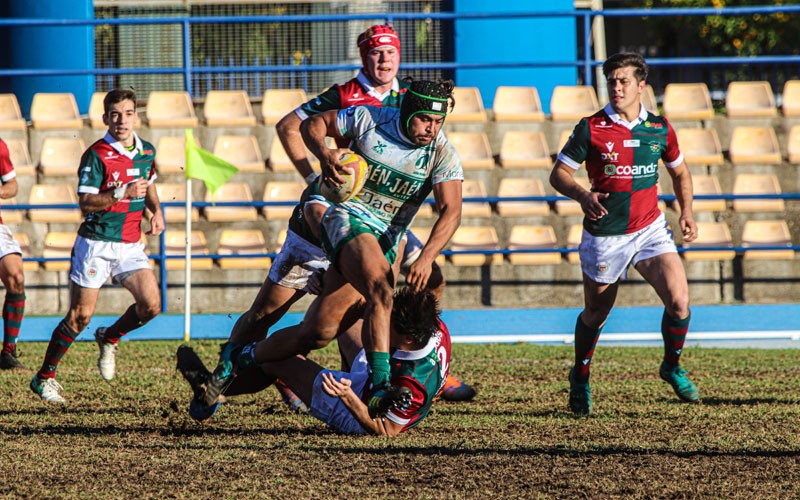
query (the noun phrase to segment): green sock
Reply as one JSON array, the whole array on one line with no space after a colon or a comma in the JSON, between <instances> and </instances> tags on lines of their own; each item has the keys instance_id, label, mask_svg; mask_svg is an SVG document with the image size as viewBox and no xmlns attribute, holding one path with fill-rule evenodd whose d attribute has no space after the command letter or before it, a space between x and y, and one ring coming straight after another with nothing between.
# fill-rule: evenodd
<instances>
[{"instance_id":1,"label":"green sock","mask_svg":"<svg viewBox=\"0 0 800 500\"><path fill-rule=\"evenodd\" d=\"M389 353L381 352L369 352L365 354L370 368L370 381L374 389L382 388L390 383L390 365L389 363L390 357Z\"/></svg>"}]
</instances>

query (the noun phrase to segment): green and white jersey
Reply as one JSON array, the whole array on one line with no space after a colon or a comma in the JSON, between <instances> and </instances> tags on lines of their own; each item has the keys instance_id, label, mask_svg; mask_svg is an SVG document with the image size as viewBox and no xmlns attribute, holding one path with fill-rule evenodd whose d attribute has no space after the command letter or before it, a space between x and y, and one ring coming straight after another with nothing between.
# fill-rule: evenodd
<instances>
[{"instance_id":1,"label":"green and white jersey","mask_svg":"<svg viewBox=\"0 0 800 500\"><path fill-rule=\"evenodd\" d=\"M428 146L420 147L407 139L400 129L399 108L360 106L338 111L337 126L341 135L351 140L350 148L365 159L369 166L369 175L360 193L353 200L340 204L353 214L384 226L394 226L405 230L410 226L420 207L431 192L433 185L448 181L463 181L464 177L460 159L454 147L447 140L442 132Z\"/></svg>"}]
</instances>

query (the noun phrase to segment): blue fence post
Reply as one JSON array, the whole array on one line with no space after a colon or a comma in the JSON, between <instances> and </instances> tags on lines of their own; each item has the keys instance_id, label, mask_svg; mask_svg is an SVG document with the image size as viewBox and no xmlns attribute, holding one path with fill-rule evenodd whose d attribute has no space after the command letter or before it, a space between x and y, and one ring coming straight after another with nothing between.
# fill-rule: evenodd
<instances>
[{"instance_id":1,"label":"blue fence post","mask_svg":"<svg viewBox=\"0 0 800 500\"><path fill-rule=\"evenodd\" d=\"M183 61L184 67L183 69L185 89L191 97L193 94L192 81L191 47L190 24L188 19L184 19L182 22L183 40Z\"/></svg>"},{"instance_id":2,"label":"blue fence post","mask_svg":"<svg viewBox=\"0 0 800 500\"><path fill-rule=\"evenodd\" d=\"M167 281L166 258L165 260L166 250L165 237L167 229L167 225L165 223L165 228L159 236L159 255L160 259L159 264L159 281L161 293L161 312L168 312L167 287ZM162 212L165 222L166 220L166 211L169 208L162 206Z\"/></svg>"}]
</instances>

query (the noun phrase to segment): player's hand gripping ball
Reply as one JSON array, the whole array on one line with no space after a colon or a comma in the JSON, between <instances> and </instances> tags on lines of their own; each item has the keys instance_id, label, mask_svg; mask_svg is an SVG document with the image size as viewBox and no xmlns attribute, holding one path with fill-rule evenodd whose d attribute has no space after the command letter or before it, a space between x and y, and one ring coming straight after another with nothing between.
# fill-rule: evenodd
<instances>
[{"instance_id":1,"label":"player's hand gripping ball","mask_svg":"<svg viewBox=\"0 0 800 500\"><path fill-rule=\"evenodd\" d=\"M345 179L344 183L337 187L333 187L326 183L320 182L319 189L321 194L329 201L333 203L342 203L353 199L360 191L364 185L369 173L369 167L366 161L360 156L354 153L345 153L339 160L346 170L339 174Z\"/></svg>"}]
</instances>

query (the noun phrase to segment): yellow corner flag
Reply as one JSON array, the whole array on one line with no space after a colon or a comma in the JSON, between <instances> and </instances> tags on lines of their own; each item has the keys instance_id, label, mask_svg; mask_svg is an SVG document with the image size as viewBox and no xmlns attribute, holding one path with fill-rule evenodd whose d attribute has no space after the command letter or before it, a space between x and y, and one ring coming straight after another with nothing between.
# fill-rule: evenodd
<instances>
[{"instance_id":1,"label":"yellow corner flag","mask_svg":"<svg viewBox=\"0 0 800 500\"><path fill-rule=\"evenodd\" d=\"M191 129L185 129L185 145L186 163L185 174L187 178L191 178L203 180L207 188L212 195L234 175L238 170L235 166L218 157L196 145Z\"/></svg>"}]
</instances>

